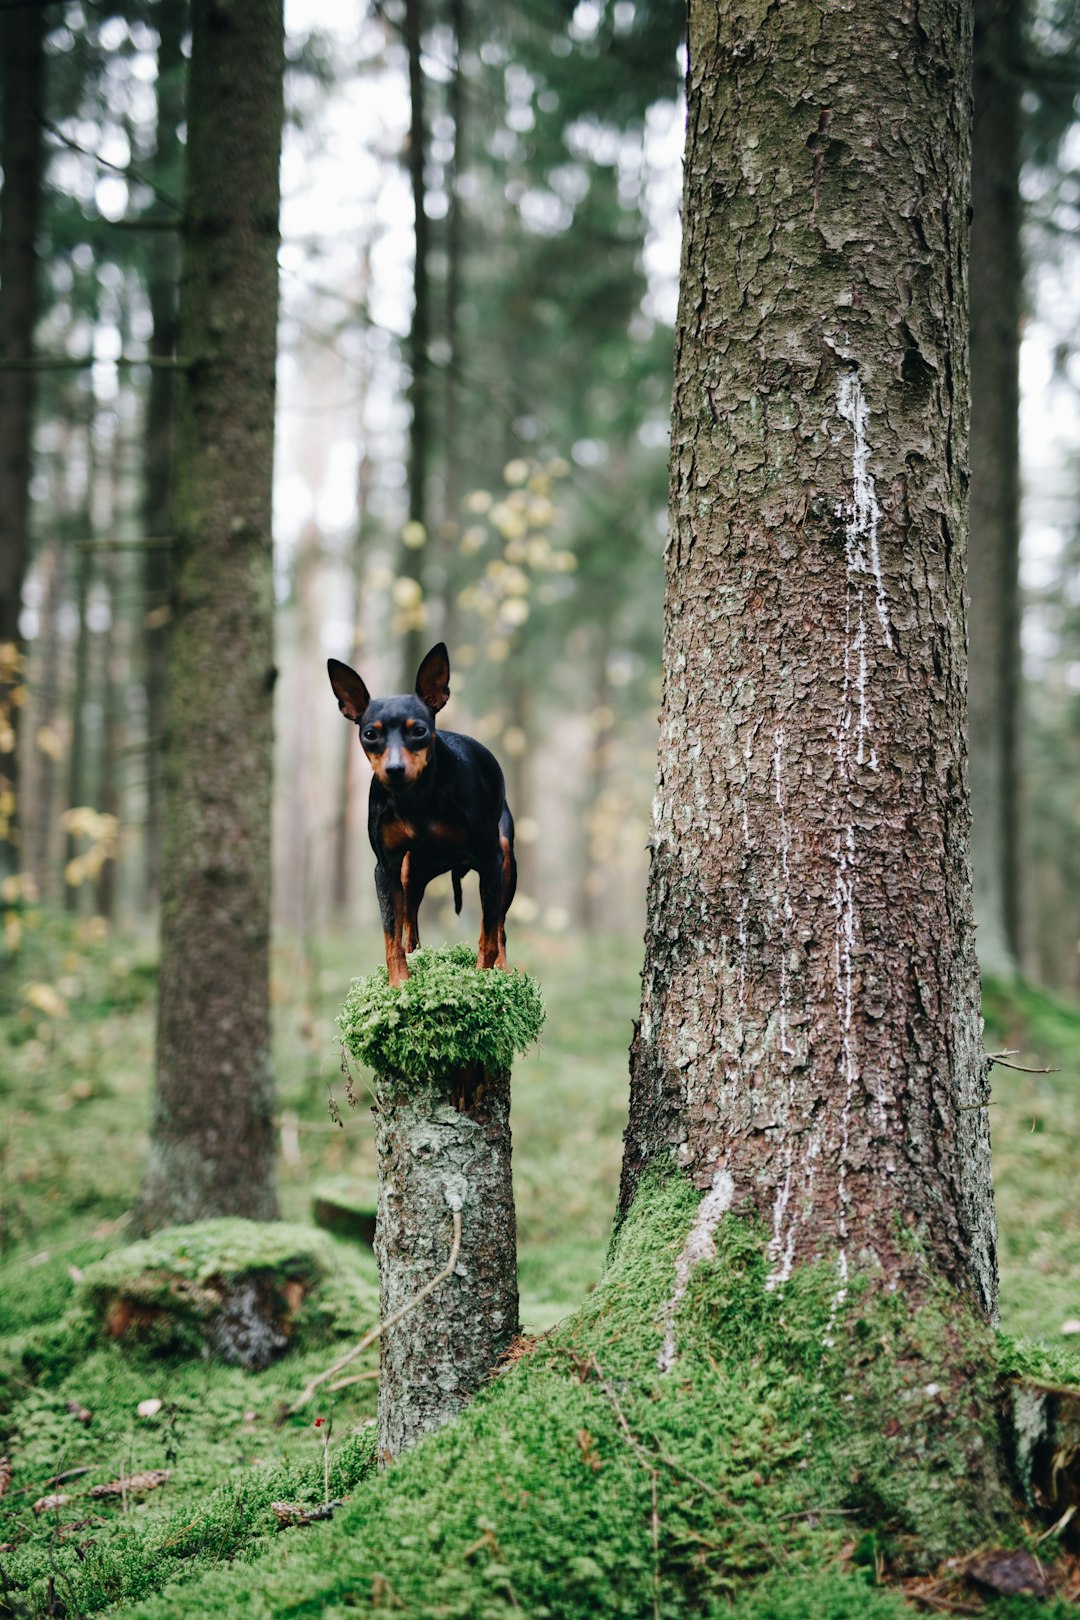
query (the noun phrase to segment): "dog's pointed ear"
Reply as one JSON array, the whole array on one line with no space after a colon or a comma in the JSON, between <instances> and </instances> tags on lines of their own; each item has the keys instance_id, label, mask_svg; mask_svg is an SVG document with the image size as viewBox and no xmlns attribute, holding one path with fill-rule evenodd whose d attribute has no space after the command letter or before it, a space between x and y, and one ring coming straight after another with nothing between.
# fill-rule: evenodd
<instances>
[{"instance_id":1,"label":"dog's pointed ear","mask_svg":"<svg viewBox=\"0 0 1080 1620\"><path fill-rule=\"evenodd\" d=\"M345 664L331 657L327 662L328 675L341 712L351 721L358 724L370 703L370 696L366 686L358 674Z\"/></svg>"},{"instance_id":2,"label":"dog's pointed ear","mask_svg":"<svg viewBox=\"0 0 1080 1620\"><path fill-rule=\"evenodd\" d=\"M420 666L416 680L416 693L433 712L438 712L444 707L450 696L449 680L450 672L448 651L444 643L440 642L426 655Z\"/></svg>"}]
</instances>

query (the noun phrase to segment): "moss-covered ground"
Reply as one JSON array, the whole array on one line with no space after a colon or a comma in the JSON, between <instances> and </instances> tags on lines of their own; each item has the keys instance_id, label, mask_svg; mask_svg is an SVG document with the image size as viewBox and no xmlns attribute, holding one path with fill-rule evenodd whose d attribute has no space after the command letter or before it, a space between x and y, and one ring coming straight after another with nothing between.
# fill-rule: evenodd
<instances>
[{"instance_id":1,"label":"moss-covered ground","mask_svg":"<svg viewBox=\"0 0 1080 1620\"><path fill-rule=\"evenodd\" d=\"M602 1281L617 1181L639 950L634 943L515 937L514 957L542 983L549 1016L539 1049L515 1064L514 1132L524 1321L535 1331L577 1312L502 1375L463 1421L380 1477L371 1473L373 1381L359 1382L279 1423L280 1410L369 1323L375 1274L369 1251L332 1239L341 1287L290 1353L260 1375L102 1344L77 1309L81 1274L120 1246L145 1154L152 1058L151 949L42 916L0 983L0 1445L12 1471L0 1500L0 1614L343 1615L388 1611L410 1616L731 1614L738 1620L841 1620L911 1613L899 1590L873 1583L882 1558L902 1543L904 1501L889 1501L890 1456L863 1456L845 1418L852 1367L838 1354L827 1281L808 1275L782 1296L764 1294L755 1242L735 1233L696 1275L685 1305L682 1358L665 1378L656 1373L657 1315L694 1202L680 1184L654 1187L652 1210L636 1212ZM993 1071L1005 1329L1051 1344L1058 1381L1080 1376L1065 1327L1080 1318L1080 1250L1074 1168L1080 1143L1080 1018L1041 995L993 986L987 996L988 1048L1021 1047L1017 1062L1058 1067L1052 1076ZM283 1216L306 1222L314 1183L329 1176L370 1179L375 1161L362 1076L348 1107L333 1025L350 977L379 958L378 943L327 941L314 953L281 946L275 972ZM280 1531L271 1501L320 1503L328 1492L348 1499L330 1521ZM90 1485L167 1468L159 1488L92 1499ZM1019 1597L993 1605L1001 1617L1074 1612ZM872 1342L898 1346L910 1323L875 1321ZM1009 1351L1017 1365L1043 1365L1043 1350ZM33 1513L32 1504L55 1493L70 1501ZM343 1126L328 1116L327 1089L333 1090Z\"/></svg>"}]
</instances>

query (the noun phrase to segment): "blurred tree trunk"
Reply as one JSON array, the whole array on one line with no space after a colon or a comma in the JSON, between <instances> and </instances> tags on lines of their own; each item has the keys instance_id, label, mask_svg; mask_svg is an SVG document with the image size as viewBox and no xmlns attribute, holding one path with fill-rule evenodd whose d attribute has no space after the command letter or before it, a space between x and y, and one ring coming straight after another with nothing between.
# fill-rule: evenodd
<instances>
[{"instance_id":1,"label":"blurred tree trunk","mask_svg":"<svg viewBox=\"0 0 1080 1620\"><path fill-rule=\"evenodd\" d=\"M332 910L337 921L343 921L351 899L353 867L351 862L353 807L359 782L362 750L358 747L356 737L350 728L341 728L337 800L337 812L335 817L332 868ZM362 580L367 547L372 469L367 418L367 373L361 381L359 408L360 438L361 444L357 475L357 508L355 538L351 563L352 577L352 623L349 662L354 669L359 664L362 642L362 621L363 607ZM369 250L365 253L363 287L366 291L370 269Z\"/></svg>"},{"instance_id":2,"label":"blurred tree trunk","mask_svg":"<svg viewBox=\"0 0 1080 1620\"><path fill-rule=\"evenodd\" d=\"M971 324L971 484L969 728L974 896L979 961L984 972L1014 977L1020 955L1018 905L1018 715L1020 676L1018 575L1019 545L1019 349L1023 294L1020 179L1021 8L1016 0L975 0L974 109L972 185Z\"/></svg>"},{"instance_id":3,"label":"blurred tree trunk","mask_svg":"<svg viewBox=\"0 0 1080 1620\"><path fill-rule=\"evenodd\" d=\"M145 890L148 904L156 903L160 884L163 807L163 765L168 687L168 658L172 579L172 545L150 544L143 554L145 600L144 647L148 771L145 852ZM148 539L161 542L173 534L176 374L165 364L151 367L146 413L145 450L144 532ZM159 0L153 17L158 30L156 151L154 169L161 187L179 183L183 162L179 133L184 111L184 61L182 45L188 7L173 0ZM147 287L152 323L150 355L165 362L175 357L177 342L179 261L178 231L158 227L147 234ZM149 218L159 227L180 223L167 208L156 201Z\"/></svg>"},{"instance_id":4,"label":"blurred tree trunk","mask_svg":"<svg viewBox=\"0 0 1080 1620\"><path fill-rule=\"evenodd\" d=\"M410 103L410 129L408 155L414 214L414 300L408 347L410 375L409 394L411 413L407 458L409 523L421 525L426 535L428 524L427 496L430 450L430 357L431 323L429 276L429 229L426 208L425 164L426 160L425 83L421 56L423 24L421 0L405 0L405 39L408 56ZM407 624L403 642L402 689L411 692L417 669L427 646L427 632L416 614ZM424 575L424 546L401 546L400 574L422 586Z\"/></svg>"},{"instance_id":5,"label":"blurred tree trunk","mask_svg":"<svg viewBox=\"0 0 1080 1620\"><path fill-rule=\"evenodd\" d=\"M35 387L32 369L18 364L31 358L38 299L37 235L40 216L43 166L42 103L46 9L38 5L27 5L0 12L0 165L4 174L0 198L0 353L6 365L0 372L0 649L14 649L0 656L0 707L5 719L0 774L0 879L20 870L18 814L18 702L10 702L10 693L18 688L23 641L19 627L23 585L29 556L29 488Z\"/></svg>"},{"instance_id":6,"label":"blurred tree trunk","mask_svg":"<svg viewBox=\"0 0 1080 1620\"><path fill-rule=\"evenodd\" d=\"M445 311L446 362L444 387L442 524L439 539L439 553L443 568L440 636L452 649L456 630L456 594L453 587L456 544L461 531L462 501L465 493L461 380L464 366L461 326L465 253L465 210L461 182L466 159L468 109L464 65L469 25L466 0L450 0L449 19L454 42L454 69L449 88L448 112L453 124L453 152L446 178L448 205L445 240L446 252Z\"/></svg>"},{"instance_id":7,"label":"blurred tree trunk","mask_svg":"<svg viewBox=\"0 0 1080 1620\"><path fill-rule=\"evenodd\" d=\"M86 486L83 499L83 520L80 526L81 540L76 551L75 578L76 638L70 714L71 730L68 755L67 800L69 810L86 805L88 800L86 733L86 709L90 688L90 647L89 602L94 572L93 538L95 531L94 493L96 477L95 404L91 394L86 425ZM64 908L75 913L80 905L80 886L67 882L67 867L77 854L77 840L69 830L65 842Z\"/></svg>"},{"instance_id":8,"label":"blurred tree trunk","mask_svg":"<svg viewBox=\"0 0 1080 1620\"><path fill-rule=\"evenodd\" d=\"M107 612L100 634L99 667L99 688L101 695L100 761L96 809L119 820L120 800L118 784L119 720L120 685L118 668L119 616L118 565L115 552L105 551L100 570ZM107 856L97 877L95 897L95 912L112 922L115 912L116 858ZM113 469L111 483L114 489L117 472Z\"/></svg>"},{"instance_id":9,"label":"blurred tree trunk","mask_svg":"<svg viewBox=\"0 0 1080 1620\"><path fill-rule=\"evenodd\" d=\"M39 683L33 693L34 758L36 766L31 820L28 832L23 868L32 874L38 896L53 898L53 872L50 857L54 827L56 767L58 753L56 723L60 708L61 662L58 649L57 625L60 606L66 594L66 550L60 542L53 542L47 547L43 561L45 585L35 644L45 654L38 659Z\"/></svg>"},{"instance_id":10,"label":"blurred tree trunk","mask_svg":"<svg viewBox=\"0 0 1080 1620\"><path fill-rule=\"evenodd\" d=\"M907 1308L950 1296L962 1323L993 1317L997 1295L995 1231L968 854L969 810L964 756L969 17L963 8L932 0L907 15L883 0L821 9L799 0L763 12L749 48L733 0L691 0L682 277L673 414L663 696L641 1019L632 1050L632 1089L621 1202L627 1208L649 1163L677 1164L707 1196L684 1261L688 1269L727 1210L768 1231L772 1287L809 1261L835 1268L839 1333L849 1278L866 1280L859 1315L877 1291L900 1290ZM972 1384L959 1375L942 1389L934 1422L971 1442L972 1479L956 1510L977 1515L1002 1500L996 1459L987 1456ZM942 1351L942 1363L974 1353L972 1334Z\"/></svg>"},{"instance_id":11,"label":"blurred tree trunk","mask_svg":"<svg viewBox=\"0 0 1080 1620\"><path fill-rule=\"evenodd\" d=\"M273 1092L270 1063L269 970L274 658L271 514L278 279L279 179L284 54L281 0L194 0L188 104L188 169L185 205L176 498L176 613L171 634L156 1101L147 1174L134 1219L141 1230L223 1214L271 1219L277 1210L273 1176Z\"/></svg>"}]
</instances>

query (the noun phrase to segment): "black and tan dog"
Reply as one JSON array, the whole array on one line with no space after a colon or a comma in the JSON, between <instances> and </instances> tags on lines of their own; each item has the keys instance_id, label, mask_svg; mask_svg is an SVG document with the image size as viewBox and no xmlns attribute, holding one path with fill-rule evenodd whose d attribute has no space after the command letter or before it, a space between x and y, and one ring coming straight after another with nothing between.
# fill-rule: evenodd
<instances>
[{"instance_id":1,"label":"black and tan dog","mask_svg":"<svg viewBox=\"0 0 1080 1620\"><path fill-rule=\"evenodd\" d=\"M373 700L361 677L340 661L328 659L329 678L342 713L359 727L360 740L373 771L369 803L368 835L377 858L375 880L384 931L390 985L400 985L408 978L407 955L419 945L417 913L429 881L448 870L452 875L456 911L461 909L461 875L472 869L479 875L482 917L477 966L506 968L505 920L516 886L513 821L506 800L503 774L494 756L474 738L449 732L436 733L435 718L449 699L449 656L441 642L421 661L414 693Z\"/></svg>"}]
</instances>

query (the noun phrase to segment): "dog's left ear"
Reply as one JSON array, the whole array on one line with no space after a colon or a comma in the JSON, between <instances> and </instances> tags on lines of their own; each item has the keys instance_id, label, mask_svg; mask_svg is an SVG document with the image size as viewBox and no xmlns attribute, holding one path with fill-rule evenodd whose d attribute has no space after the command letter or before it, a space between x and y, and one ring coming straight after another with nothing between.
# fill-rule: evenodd
<instances>
[{"instance_id":1,"label":"dog's left ear","mask_svg":"<svg viewBox=\"0 0 1080 1620\"><path fill-rule=\"evenodd\" d=\"M426 656L420 666L416 680L416 693L433 712L438 712L444 707L450 697L449 680L450 672L448 652L444 643L440 642Z\"/></svg>"}]
</instances>

